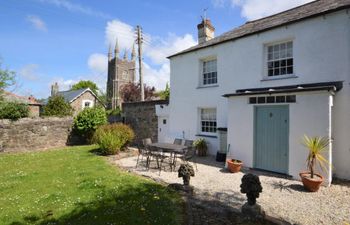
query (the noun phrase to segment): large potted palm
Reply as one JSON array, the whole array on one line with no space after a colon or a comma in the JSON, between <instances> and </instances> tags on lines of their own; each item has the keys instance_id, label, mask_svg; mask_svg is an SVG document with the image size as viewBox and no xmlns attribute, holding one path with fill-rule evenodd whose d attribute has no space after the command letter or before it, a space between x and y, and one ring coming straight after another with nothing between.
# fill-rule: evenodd
<instances>
[{"instance_id":1,"label":"large potted palm","mask_svg":"<svg viewBox=\"0 0 350 225\"><path fill-rule=\"evenodd\" d=\"M304 146L308 149L307 163L307 167L309 171L301 172L300 175L303 184L306 189L312 192L318 191L324 179L322 175L318 173L315 173L315 166L318 165L323 171L327 171L326 165L329 164L327 160L323 155L323 152L326 151L329 144L329 139L325 137L309 137L305 135L302 142Z\"/></svg>"}]
</instances>

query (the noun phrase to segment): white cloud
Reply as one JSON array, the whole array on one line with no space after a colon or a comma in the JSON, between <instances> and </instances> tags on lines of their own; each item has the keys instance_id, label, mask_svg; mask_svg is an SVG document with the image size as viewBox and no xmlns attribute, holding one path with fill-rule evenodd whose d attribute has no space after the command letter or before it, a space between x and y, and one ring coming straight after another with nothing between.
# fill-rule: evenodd
<instances>
[{"instance_id":1,"label":"white cloud","mask_svg":"<svg viewBox=\"0 0 350 225\"><path fill-rule=\"evenodd\" d=\"M24 66L19 70L18 74L25 79L33 81L39 79L39 76L37 71L39 67L39 65L35 64L29 64Z\"/></svg>"},{"instance_id":2,"label":"white cloud","mask_svg":"<svg viewBox=\"0 0 350 225\"><path fill-rule=\"evenodd\" d=\"M104 54L95 53L95 54L90 55L89 59L88 60L88 66L92 71L100 74L105 73L107 73L108 63L108 57Z\"/></svg>"},{"instance_id":3,"label":"white cloud","mask_svg":"<svg viewBox=\"0 0 350 225\"><path fill-rule=\"evenodd\" d=\"M47 90L51 90L51 85L57 82L59 87L59 91L65 91L70 89L75 83L79 82L79 79L75 80L76 79L70 79L66 80L62 77L54 77L50 83L49 82L48 87L49 89Z\"/></svg>"},{"instance_id":4,"label":"white cloud","mask_svg":"<svg viewBox=\"0 0 350 225\"><path fill-rule=\"evenodd\" d=\"M86 15L98 17L108 19L112 17L107 14L90 8L79 4L73 3L67 0L36 0L43 3L45 3L55 5L56 7L60 7L65 9L71 12L74 12L81 13Z\"/></svg>"},{"instance_id":5,"label":"white cloud","mask_svg":"<svg viewBox=\"0 0 350 225\"><path fill-rule=\"evenodd\" d=\"M107 44L112 46L113 50L114 49L116 41L117 38L118 40L119 49L122 53L125 49L130 52L131 48L135 41L134 28L130 25L118 20L113 20L108 22L105 31L106 40Z\"/></svg>"},{"instance_id":6,"label":"white cloud","mask_svg":"<svg viewBox=\"0 0 350 225\"><path fill-rule=\"evenodd\" d=\"M151 42L151 44L146 47L145 50L145 55L149 57L152 61L153 63L158 64L162 64L168 62L167 58L166 57L195 45L197 44L192 35L188 34L186 34L183 36L179 36L170 33L165 39L161 38L158 38Z\"/></svg>"},{"instance_id":7,"label":"white cloud","mask_svg":"<svg viewBox=\"0 0 350 225\"><path fill-rule=\"evenodd\" d=\"M253 20L268 16L277 13L281 12L300 5L313 1L314 0L231 0L231 3L233 7L237 6L241 8L241 15L245 18L249 20Z\"/></svg>"},{"instance_id":8,"label":"white cloud","mask_svg":"<svg viewBox=\"0 0 350 225\"><path fill-rule=\"evenodd\" d=\"M146 63L142 64L144 65L144 83L148 84L147 85L152 87L152 86L156 88L156 90L164 90L166 85L169 81L170 75L170 68L169 63L166 63L162 65L159 69L155 69L151 67ZM138 74L136 74L137 76L138 78Z\"/></svg>"},{"instance_id":9,"label":"white cloud","mask_svg":"<svg viewBox=\"0 0 350 225\"><path fill-rule=\"evenodd\" d=\"M32 26L38 30L47 32L47 28L45 22L39 17L35 15L28 15L26 19L27 19L27 21L31 23Z\"/></svg>"}]
</instances>

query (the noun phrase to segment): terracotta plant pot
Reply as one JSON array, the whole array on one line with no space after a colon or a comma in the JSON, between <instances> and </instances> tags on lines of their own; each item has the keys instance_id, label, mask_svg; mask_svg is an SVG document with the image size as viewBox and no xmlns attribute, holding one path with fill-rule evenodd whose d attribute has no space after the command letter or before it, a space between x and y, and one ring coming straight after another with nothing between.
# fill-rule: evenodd
<instances>
[{"instance_id":1,"label":"terracotta plant pot","mask_svg":"<svg viewBox=\"0 0 350 225\"><path fill-rule=\"evenodd\" d=\"M243 165L242 161L234 159L229 159L227 160L226 160L228 168L230 172L235 173L239 172L241 169L242 163Z\"/></svg>"},{"instance_id":2,"label":"terracotta plant pot","mask_svg":"<svg viewBox=\"0 0 350 225\"><path fill-rule=\"evenodd\" d=\"M319 189L324 179L322 175L314 173L314 177L315 178L311 179L311 175L310 172L302 172L298 175L300 175L302 182L304 186L308 191L313 192L317 192Z\"/></svg>"}]
</instances>

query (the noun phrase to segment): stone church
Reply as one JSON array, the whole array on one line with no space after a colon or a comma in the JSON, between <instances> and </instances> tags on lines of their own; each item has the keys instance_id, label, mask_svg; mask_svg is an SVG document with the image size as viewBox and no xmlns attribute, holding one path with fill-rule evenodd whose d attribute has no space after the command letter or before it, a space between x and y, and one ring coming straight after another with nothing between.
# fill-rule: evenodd
<instances>
[{"instance_id":1,"label":"stone church","mask_svg":"<svg viewBox=\"0 0 350 225\"><path fill-rule=\"evenodd\" d=\"M114 57L113 59L111 47L109 48L108 57L108 67L107 90L107 109L115 109L122 104L122 100L120 94L123 85L130 82L134 82L135 78L135 72L136 62L135 64L136 55L134 46L132 47L131 58L128 57L127 51L125 51L123 58L119 58L119 50L118 41L116 41L114 52Z\"/></svg>"}]
</instances>

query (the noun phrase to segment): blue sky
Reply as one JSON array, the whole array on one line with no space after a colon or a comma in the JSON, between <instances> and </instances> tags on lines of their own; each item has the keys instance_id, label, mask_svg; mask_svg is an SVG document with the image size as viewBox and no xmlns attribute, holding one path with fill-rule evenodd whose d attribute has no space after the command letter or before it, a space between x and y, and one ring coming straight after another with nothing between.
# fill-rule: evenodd
<instances>
[{"instance_id":1,"label":"blue sky","mask_svg":"<svg viewBox=\"0 0 350 225\"><path fill-rule=\"evenodd\" d=\"M126 49L130 52L133 41L133 28L137 25L141 25L145 34L145 82L149 85L154 86L158 89L163 89L169 78L169 61L164 57L194 45L197 41L197 33L196 26L200 21L200 17L203 13L203 9L207 8L207 15L212 21L218 35L242 24L246 21L263 17L310 1L312 0L193 0L189 1L181 0L174 1L154 0L130 0L126 1L114 0L0 0L0 54L3 66L17 72L17 85L8 89L22 95L32 94L38 98L48 97L50 90L50 85L54 82L58 82L61 90L66 90L71 85L83 79L93 80L104 90L107 77L106 73L107 55L109 43L113 45L117 36L122 53Z\"/></svg>"}]
</instances>

